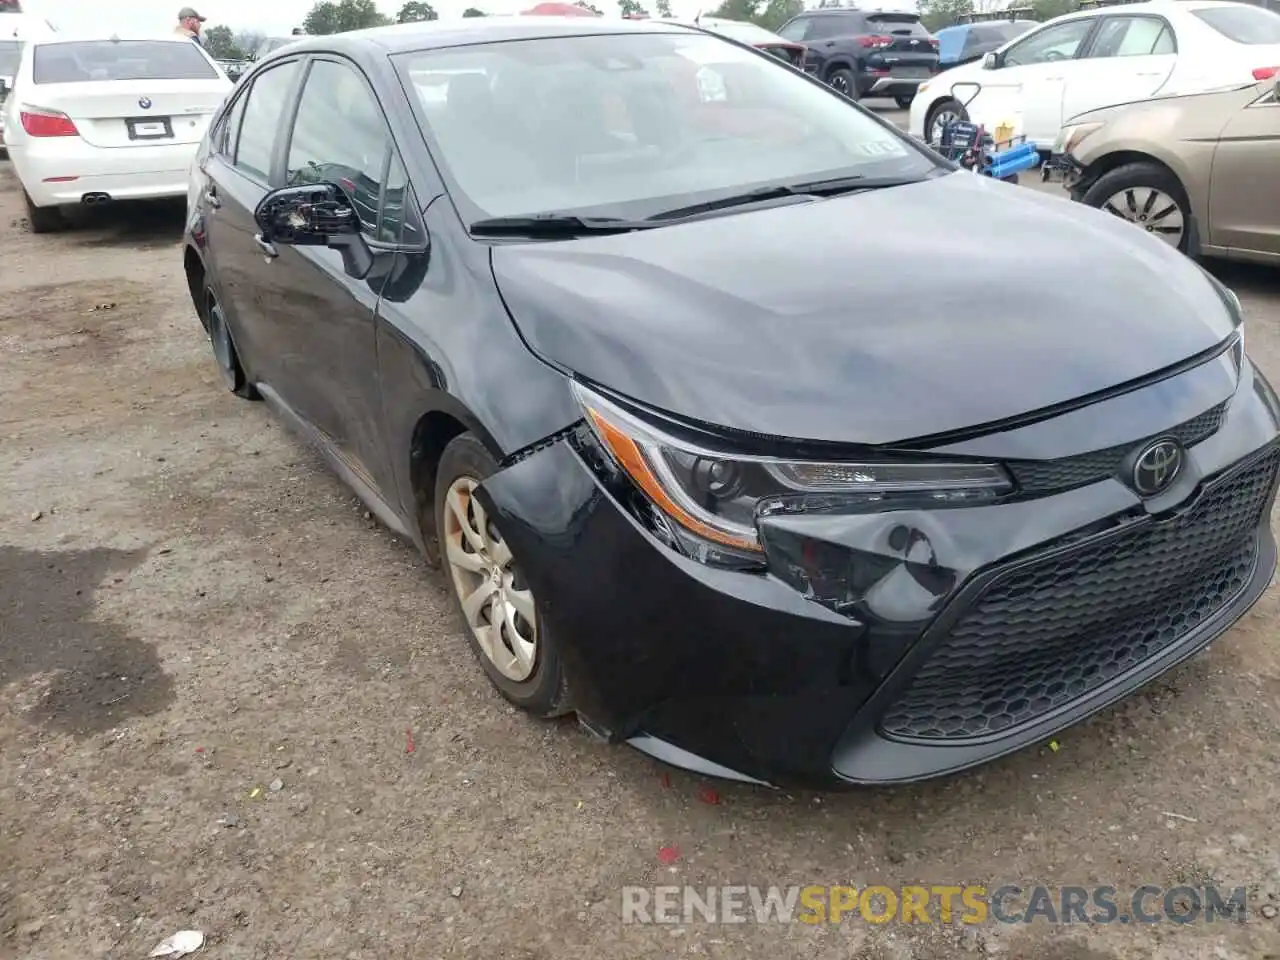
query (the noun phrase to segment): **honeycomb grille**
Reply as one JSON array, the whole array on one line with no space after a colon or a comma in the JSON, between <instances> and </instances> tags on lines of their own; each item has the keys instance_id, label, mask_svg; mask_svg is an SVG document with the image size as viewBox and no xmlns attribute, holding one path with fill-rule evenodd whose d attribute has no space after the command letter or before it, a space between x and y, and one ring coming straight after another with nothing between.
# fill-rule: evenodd
<instances>
[{"instance_id":1,"label":"honeycomb grille","mask_svg":"<svg viewBox=\"0 0 1280 960\"><path fill-rule=\"evenodd\" d=\"M1007 465L1023 493L1041 494L1062 491L1112 477L1117 473L1124 458L1143 441L1137 441L1065 458L1041 461L1010 461ZM1165 435L1175 437L1184 446L1191 446L1214 434L1221 424L1226 408L1226 401L1171 429Z\"/></svg>"},{"instance_id":2,"label":"honeycomb grille","mask_svg":"<svg viewBox=\"0 0 1280 960\"><path fill-rule=\"evenodd\" d=\"M1134 669L1172 645L1238 595L1249 581L1256 559L1256 528L1265 517L1280 458L1275 450L1209 490L1190 511L1168 522L1145 524L1135 530L1019 567L996 579L961 617L881 720L882 731L890 737L921 740L976 739L1009 730L1089 694L1105 683Z\"/></svg>"}]
</instances>

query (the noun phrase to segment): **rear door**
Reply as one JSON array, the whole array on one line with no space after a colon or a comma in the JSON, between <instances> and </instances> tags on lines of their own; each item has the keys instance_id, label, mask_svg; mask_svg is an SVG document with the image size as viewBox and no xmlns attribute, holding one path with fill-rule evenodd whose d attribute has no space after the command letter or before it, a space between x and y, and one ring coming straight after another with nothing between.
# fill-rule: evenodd
<instances>
[{"instance_id":1,"label":"rear door","mask_svg":"<svg viewBox=\"0 0 1280 960\"><path fill-rule=\"evenodd\" d=\"M204 136L210 121L232 86L195 44L185 41L149 40L145 41L86 41L40 44L33 50L31 99L40 106L67 114L87 144L102 148L123 148L152 145L197 144Z\"/></svg>"},{"instance_id":2,"label":"rear door","mask_svg":"<svg viewBox=\"0 0 1280 960\"><path fill-rule=\"evenodd\" d=\"M1210 242L1225 247L1280 256L1280 177L1275 176L1280 167L1280 105L1273 90L1229 120L1220 136L1212 167L1209 204Z\"/></svg>"},{"instance_id":3,"label":"rear door","mask_svg":"<svg viewBox=\"0 0 1280 960\"><path fill-rule=\"evenodd\" d=\"M994 130L1005 124L1046 150L1051 147L1062 125L1064 94L1069 76L1081 68L1079 58L1095 25L1095 17L1081 17L1063 22L1049 24L1022 37L1000 54L995 69L982 71L975 79L981 84L981 90L969 106L971 118Z\"/></svg>"},{"instance_id":4,"label":"rear door","mask_svg":"<svg viewBox=\"0 0 1280 960\"><path fill-rule=\"evenodd\" d=\"M1177 42L1173 27L1163 16L1145 15L1107 15L1099 18L1099 24L1080 60L1078 68L1068 73L1063 99L1063 121L1085 112L1107 106L1134 102L1150 98L1163 86L1173 69L1177 59Z\"/></svg>"},{"instance_id":5,"label":"rear door","mask_svg":"<svg viewBox=\"0 0 1280 960\"><path fill-rule=\"evenodd\" d=\"M202 168L207 181L205 197L199 198L204 216L208 252L220 302L229 320L237 349L255 381L268 383L280 391L289 370L288 356L270 319L290 293L279 286L279 275L257 238L258 230L252 213L271 187L272 174L283 157L282 131L301 76L301 59L294 59L275 64L255 75L247 86L240 89L216 131L214 147Z\"/></svg>"}]
</instances>

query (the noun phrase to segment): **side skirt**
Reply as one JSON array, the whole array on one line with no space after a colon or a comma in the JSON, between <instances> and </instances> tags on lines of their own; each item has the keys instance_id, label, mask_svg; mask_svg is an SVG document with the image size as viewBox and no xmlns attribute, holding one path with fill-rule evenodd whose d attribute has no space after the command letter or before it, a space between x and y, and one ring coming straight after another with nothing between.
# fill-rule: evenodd
<instances>
[{"instance_id":1,"label":"side skirt","mask_svg":"<svg viewBox=\"0 0 1280 960\"><path fill-rule=\"evenodd\" d=\"M368 479L364 470L339 449L330 437L295 411L266 383L254 383L255 387L268 406L299 436L322 455L331 468L381 522L394 533L421 547L419 541L395 510L381 495L372 481Z\"/></svg>"}]
</instances>

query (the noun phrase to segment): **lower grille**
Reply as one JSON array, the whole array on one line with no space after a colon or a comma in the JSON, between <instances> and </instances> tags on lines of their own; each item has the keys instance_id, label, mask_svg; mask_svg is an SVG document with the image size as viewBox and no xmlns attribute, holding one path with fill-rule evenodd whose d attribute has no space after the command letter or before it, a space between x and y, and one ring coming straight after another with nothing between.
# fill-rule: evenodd
<instances>
[{"instance_id":1,"label":"lower grille","mask_svg":"<svg viewBox=\"0 0 1280 960\"><path fill-rule=\"evenodd\" d=\"M1014 568L995 579L953 625L945 639L882 718L881 729L888 737L916 740L966 740L1008 731L1089 694L1108 681L1131 671L1169 647L1240 594L1252 576L1257 550L1256 529L1266 516L1280 460L1280 452L1275 450L1212 486L1187 513L1163 523L1146 523L1134 530Z\"/></svg>"}]
</instances>

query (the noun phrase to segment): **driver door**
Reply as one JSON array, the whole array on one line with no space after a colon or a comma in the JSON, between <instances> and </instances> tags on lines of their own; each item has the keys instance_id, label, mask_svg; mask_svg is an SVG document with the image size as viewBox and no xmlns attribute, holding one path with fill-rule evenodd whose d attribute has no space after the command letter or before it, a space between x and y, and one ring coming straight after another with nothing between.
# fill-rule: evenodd
<instances>
[{"instance_id":1,"label":"driver door","mask_svg":"<svg viewBox=\"0 0 1280 960\"><path fill-rule=\"evenodd\" d=\"M1047 26L1026 35L999 54L995 70L983 70L975 79L983 87L969 108L970 117L993 133L1004 124L1044 149L1051 147L1062 125L1064 92L1069 78L1083 67L1078 58L1095 26L1096 17L1083 17Z\"/></svg>"}]
</instances>

